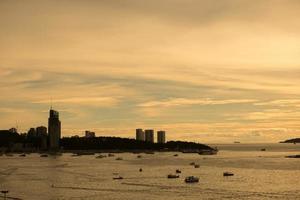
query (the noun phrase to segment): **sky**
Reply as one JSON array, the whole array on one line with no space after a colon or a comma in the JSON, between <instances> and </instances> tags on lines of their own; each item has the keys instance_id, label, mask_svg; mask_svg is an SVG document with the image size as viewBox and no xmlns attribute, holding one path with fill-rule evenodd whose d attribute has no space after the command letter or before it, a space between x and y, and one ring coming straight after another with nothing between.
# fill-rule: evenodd
<instances>
[{"instance_id":1,"label":"sky","mask_svg":"<svg viewBox=\"0 0 300 200\"><path fill-rule=\"evenodd\" d=\"M210 143L255 142L275 142L300 136L300 1L295 0L113 0L0 0L0 129L6 129L17 126L20 132L26 132L30 127L47 126L48 111L51 105L60 112L63 136L83 135L84 130L95 131L98 136L106 136L135 137L135 128L166 130L168 140L181 140Z\"/></svg>"}]
</instances>

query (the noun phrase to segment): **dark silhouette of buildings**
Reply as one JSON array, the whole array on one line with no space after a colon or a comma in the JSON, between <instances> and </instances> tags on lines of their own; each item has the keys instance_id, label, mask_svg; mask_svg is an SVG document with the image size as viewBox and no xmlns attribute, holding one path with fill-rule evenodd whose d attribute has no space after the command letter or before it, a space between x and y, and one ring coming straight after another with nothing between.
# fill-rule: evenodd
<instances>
[{"instance_id":1,"label":"dark silhouette of buildings","mask_svg":"<svg viewBox=\"0 0 300 200\"><path fill-rule=\"evenodd\" d=\"M48 146L48 142L47 127L44 126L40 126L36 128L36 132L37 136L40 140L40 149L43 150L47 150Z\"/></svg>"},{"instance_id":2,"label":"dark silhouette of buildings","mask_svg":"<svg viewBox=\"0 0 300 200\"><path fill-rule=\"evenodd\" d=\"M55 150L53 151L59 150L60 145L61 131L61 123L59 119L59 112L56 111L52 109L50 109L49 116L50 114L48 121L48 134L49 146L49 150Z\"/></svg>"},{"instance_id":3,"label":"dark silhouette of buildings","mask_svg":"<svg viewBox=\"0 0 300 200\"><path fill-rule=\"evenodd\" d=\"M145 141L148 142L154 143L154 130L150 129L146 130L145 131Z\"/></svg>"},{"instance_id":4,"label":"dark silhouette of buildings","mask_svg":"<svg viewBox=\"0 0 300 200\"><path fill-rule=\"evenodd\" d=\"M89 130L85 131L85 137L88 138L94 138L96 136L95 133L96 132L88 131Z\"/></svg>"},{"instance_id":5,"label":"dark silhouette of buildings","mask_svg":"<svg viewBox=\"0 0 300 200\"><path fill-rule=\"evenodd\" d=\"M161 143L162 144L166 142L166 135L165 131L157 131L157 143Z\"/></svg>"},{"instance_id":6,"label":"dark silhouette of buildings","mask_svg":"<svg viewBox=\"0 0 300 200\"><path fill-rule=\"evenodd\" d=\"M136 140L141 141L145 141L145 131L144 133L143 129L136 129Z\"/></svg>"}]
</instances>

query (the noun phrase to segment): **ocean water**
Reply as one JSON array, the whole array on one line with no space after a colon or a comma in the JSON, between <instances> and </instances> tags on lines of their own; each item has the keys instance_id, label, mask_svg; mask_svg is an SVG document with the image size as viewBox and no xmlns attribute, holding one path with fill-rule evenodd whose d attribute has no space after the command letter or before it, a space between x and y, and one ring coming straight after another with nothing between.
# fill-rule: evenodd
<instances>
[{"instance_id":1,"label":"ocean water","mask_svg":"<svg viewBox=\"0 0 300 200\"><path fill-rule=\"evenodd\" d=\"M285 158L286 155L300 154L300 144L242 144L220 145L216 144L220 151L217 155L208 156L178 153L178 157L174 157L175 152L148 154L140 154L143 158L137 158L137 154L127 153L119 153L112 157L97 159L92 155L73 157L67 153L60 156L41 157L37 154L31 154L21 158L16 154L12 157L0 156L0 190L9 190L8 199L49 200L82 200L98 199L105 200L132 200L136 199L151 200L168 200L231 199L300 199L300 159ZM200 177L199 183L190 184L184 183L184 178L191 175ZM174 173L177 168L183 171L178 179L167 179L167 174ZM230 171L236 175L230 177L223 177L223 171ZM199 164L201 168L195 168L188 164L192 162ZM121 175L124 179L120 180L113 180L113 177ZM116 160L116 157L122 157L124 160ZM266 151L259 150L266 147ZM139 172L140 167L143 171Z\"/></svg>"}]
</instances>

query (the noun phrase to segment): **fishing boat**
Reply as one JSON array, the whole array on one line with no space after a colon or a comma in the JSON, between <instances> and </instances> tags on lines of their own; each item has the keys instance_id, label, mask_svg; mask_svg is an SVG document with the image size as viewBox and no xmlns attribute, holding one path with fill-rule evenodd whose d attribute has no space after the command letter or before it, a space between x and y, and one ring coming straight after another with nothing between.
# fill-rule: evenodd
<instances>
[{"instance_id":1,"label":"fishing boat","mask_svg":"<svg viewBox=\"0 0 300 200\"><path fill-rule=\"evenodd\" d=\"M235 175L231 172L225 172L224 171L223 176L233 176Z\"/></svg>"},{"instance_id":2,"label":"fishing boat","mask_svg":"<svg viewBox=\"0 0 300 200\"><path fill-rule=\"evenodd\" d=\"M169 179L179 178L179 175L171 174L170 174L166 177Z\"/></svg>"},{"instance_id":3,"label":"fishing boat","mask_svg":"<svg viewBox=\"0 0 300 200\"><path fill-rule=\"evenodd\" d=\"M113 177L113 180L120 180L124 178L121 176L117 176L119 177Z\"/></svg>"},{"instance_id":4,"label":"fishing boat","mask_svg":"<svg viewBox=\"0 0 300 200\"><path fill-rule=\"evenodd\" d=\"M101 155L96 156L97 159L105 158L107 156Z\"/></svg>"},{"instance_id":5,"label":"fishing boat","mask_svg":"<svg viewBox=\"0 0 300 200\"><path fill-rule=\"evenodd\" d=\"M195 164L194 167L195 168L199 168L201 166L199 164Z\"/></svg>"},{"instance_id":6,"label":"fishing boat","mask_svg":"<svg viewBox=\"0 0 300 200\"><path fill-rule=\"evenodd\" d=\"M194 176L189 176L185 178L185 182L188 183L195 183L199 182L199 178Z\"/></svg>"}]
</instances>

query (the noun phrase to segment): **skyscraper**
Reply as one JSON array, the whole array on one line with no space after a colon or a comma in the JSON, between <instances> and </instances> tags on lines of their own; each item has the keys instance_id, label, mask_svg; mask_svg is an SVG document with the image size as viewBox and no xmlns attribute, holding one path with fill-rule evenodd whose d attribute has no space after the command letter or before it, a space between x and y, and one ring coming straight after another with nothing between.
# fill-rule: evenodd
<instances>
[{"instance_id":1,"label":"skyscraper","mask_svg":"<svg viewBox=\"0 0 300 200\"><path fill-rule=\"evenodd\" d=\"M59 143L61 136L61 123L59 119L59 114L57 111L50 109L49 116L50 114L48 121L48 125L49 149L52 150L58 150L59 148Z\"/></svg>"},{"instance_id":2,"label":"skyscraper","mask_svg":"<svg viewBox=\"0 0 300 200\"><path fill-rule=\"evenodd\" d=\"M40 138L40 149L42 150L46 150L47 148L47 128L44 126L40 126L36 128L36 134L38 135L36 136Z\"/></svg>"},{"instance_id":3,"label":"skyscraper","mask_svg":"<svg viewBox=\"0 0 300 200\"><path fill-rule=\"evenodd\" d=\"M141 141L145 141L145 134L143 130L144 129L136 129L136 140Z\"/></svg>"},{"instance_id":4,"label":"skyscraper","mask_svg":"<svg viewBox=\"0 0 300 200\"><path fill-rule=\"evenodd\" d=\"M150 142L154 143L154 130L150 129L149 130L145 130L145 140L146 142Z\"/></svg>"},{"instance_id":5,"label":"skyscraper","mask_svg":"<svg viewBox=\"0 0 300 200\"><path fill-rule=\"evenodd\" d=\"M165 131L157 131L157 143L165 143L166 141L166 135Z\"/></svg>"}]
</instances>

